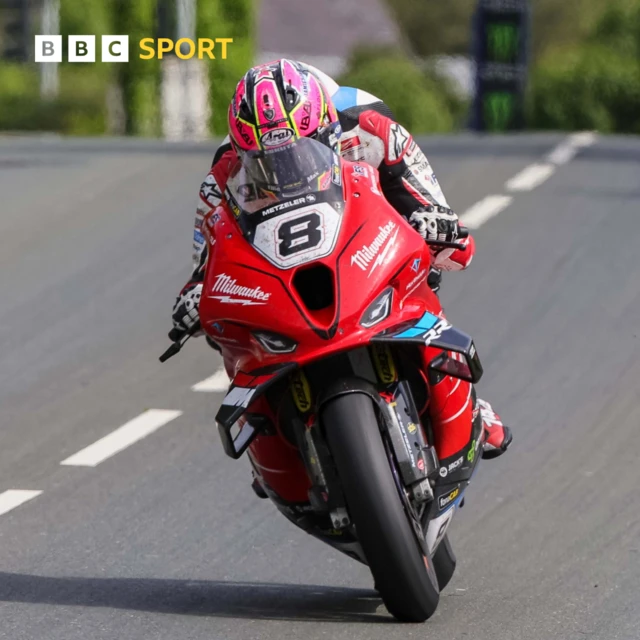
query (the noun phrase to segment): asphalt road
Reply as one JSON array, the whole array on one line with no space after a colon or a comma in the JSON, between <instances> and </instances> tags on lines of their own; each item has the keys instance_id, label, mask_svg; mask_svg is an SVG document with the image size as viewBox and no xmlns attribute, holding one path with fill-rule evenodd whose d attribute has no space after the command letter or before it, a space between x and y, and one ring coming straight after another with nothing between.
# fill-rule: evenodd
<instances>
[{"instance_id":1,"label":"asphalt road","mask_svg":"<svg viewBox=\"0 0 640 640\"><path fill-rule=\"evenodd\" d=\"M38 489L44 493L0 517L0 638L80 640L308 638L494 640L636 640L640 635L640 510L638 456L640 381L640 139L602 138L533 191L515 195L512 205L476 232L477 256L467 273L447 275L442 296L450 321L474 336L487 371L479 390L514 428L515 444L506 457L483 465L450 534L460 562L435 616L425 625L402 626L392 621L373 590L368 570L299 532L250 491L247 460L234 463L223 455L213 420L221 395L193 393L189 388L218 369L219 361L210 349L193 341L182 355L160 366L173 297L189 272L192 212L199 183L211 160L210 147L116 141L99 142L6 138L0 142L0 489ZM433 138L424 141L451 205L460 212L490 194L504 193L504 181L549 152L564 136L541 136ZM60 462L149 408L181 410L182 416L94 468L60 466Z\"/></svg>"}]
</instances>

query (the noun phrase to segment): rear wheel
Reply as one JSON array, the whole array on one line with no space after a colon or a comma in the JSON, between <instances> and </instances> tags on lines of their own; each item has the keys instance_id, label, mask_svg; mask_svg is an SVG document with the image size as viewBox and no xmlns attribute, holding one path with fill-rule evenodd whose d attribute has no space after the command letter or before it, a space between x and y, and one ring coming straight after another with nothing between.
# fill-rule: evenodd
<instances>
[{"instance_id":1,"label":"rear wheel","mask_svg":"<svg viewBox=\"0 0 640 640\"><path fill-rule=\"evenodd\" d=\"M401 500L378 426L378 420L371 398L363 393L351 393L331 399L324 407L321 418L328 444L335 462L345 495L349 513L373 575L377 589L390 613L400 620L410 622L423 622L435 612L440 597L432 560L424 556Z\"/></svg>"}]
</instances>

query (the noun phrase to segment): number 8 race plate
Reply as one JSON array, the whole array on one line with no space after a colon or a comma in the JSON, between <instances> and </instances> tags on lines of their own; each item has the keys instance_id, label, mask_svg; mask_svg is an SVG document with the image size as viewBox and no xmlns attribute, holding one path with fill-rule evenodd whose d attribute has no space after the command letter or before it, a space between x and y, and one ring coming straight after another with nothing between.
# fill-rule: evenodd
<instances>
[{"instance_id":1,"label":"number 8 race plate","mask_svg":"<svg viewBox=\"0 0 640 640\"><path fill-rule=\"evenodd\" d=\"M287 269L329 255L333 249L340 231L341 215L327 203L320 203L301 208L273 218L262 223L257 227L253 243L254 247L276 266Z\"/></svg>"}]
</instances>

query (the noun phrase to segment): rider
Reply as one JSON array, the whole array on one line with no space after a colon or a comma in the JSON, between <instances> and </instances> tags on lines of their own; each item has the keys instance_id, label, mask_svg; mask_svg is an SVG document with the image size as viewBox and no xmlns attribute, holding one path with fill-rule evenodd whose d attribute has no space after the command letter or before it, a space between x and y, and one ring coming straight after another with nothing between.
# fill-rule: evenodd
<instances>
[{"instance_id":1,"label":"rider","mask_svg":"<svg viewBox=\"0 0 640 640\"><path fill-rule=\"evenodd\" d=\"M431 249L434 263L428 280L434 291L438 291L442 270L463 270L471 263L475 247L472 236L460 237L458 216L450 209L429 162L406 129L392 119L390 110L382 101L361 90L340 86L323 72L303 63L283 59L250 69L238 85L229 110L229 134L215 154L211 169L201 186L194 230L194 272L176 300L173 311L174 330L169 334L173 339L179 332L199 330L199 305L207 257L207 248L202 229L204 219L221 204L231 170L246 152L262 150L262 138L269 132L280 128L295 132L294 141L298 137L311 137L329 146L347 160L367 163L378 170L383 193L391 205L410 222L423 239L462 243L467 249ZM480 410L486 434L483 451L484 459L500 456L512 441L511 433L487 402L480 400L474 405L475 396L469 383L429 370L430 402L429 410L440 460L456 455L468 444L472 420Z\"/></svg>"}]
</instances>

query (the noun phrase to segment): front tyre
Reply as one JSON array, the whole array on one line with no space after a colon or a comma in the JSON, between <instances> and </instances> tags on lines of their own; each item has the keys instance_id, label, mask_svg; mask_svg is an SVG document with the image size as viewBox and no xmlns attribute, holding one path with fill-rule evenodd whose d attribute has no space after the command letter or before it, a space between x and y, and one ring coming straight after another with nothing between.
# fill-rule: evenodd
<instances>
[{"instance_id":1,"label":"front tyre","mask_svg":"<svg viewBox=\"0 0 640 640\"><path fill-rule=\"evenodd\" d=\"M426 566L432 559L424 557L402 503L379 430L377 417L371 398L363 393L356 392L335 397L324 405L320 419L342 484L349 513L375 581L376 586L389 612L399 620L410 622L423 622L435 612L439 599L439 590L430 578Z\"/></svg>"}]
</instances>

